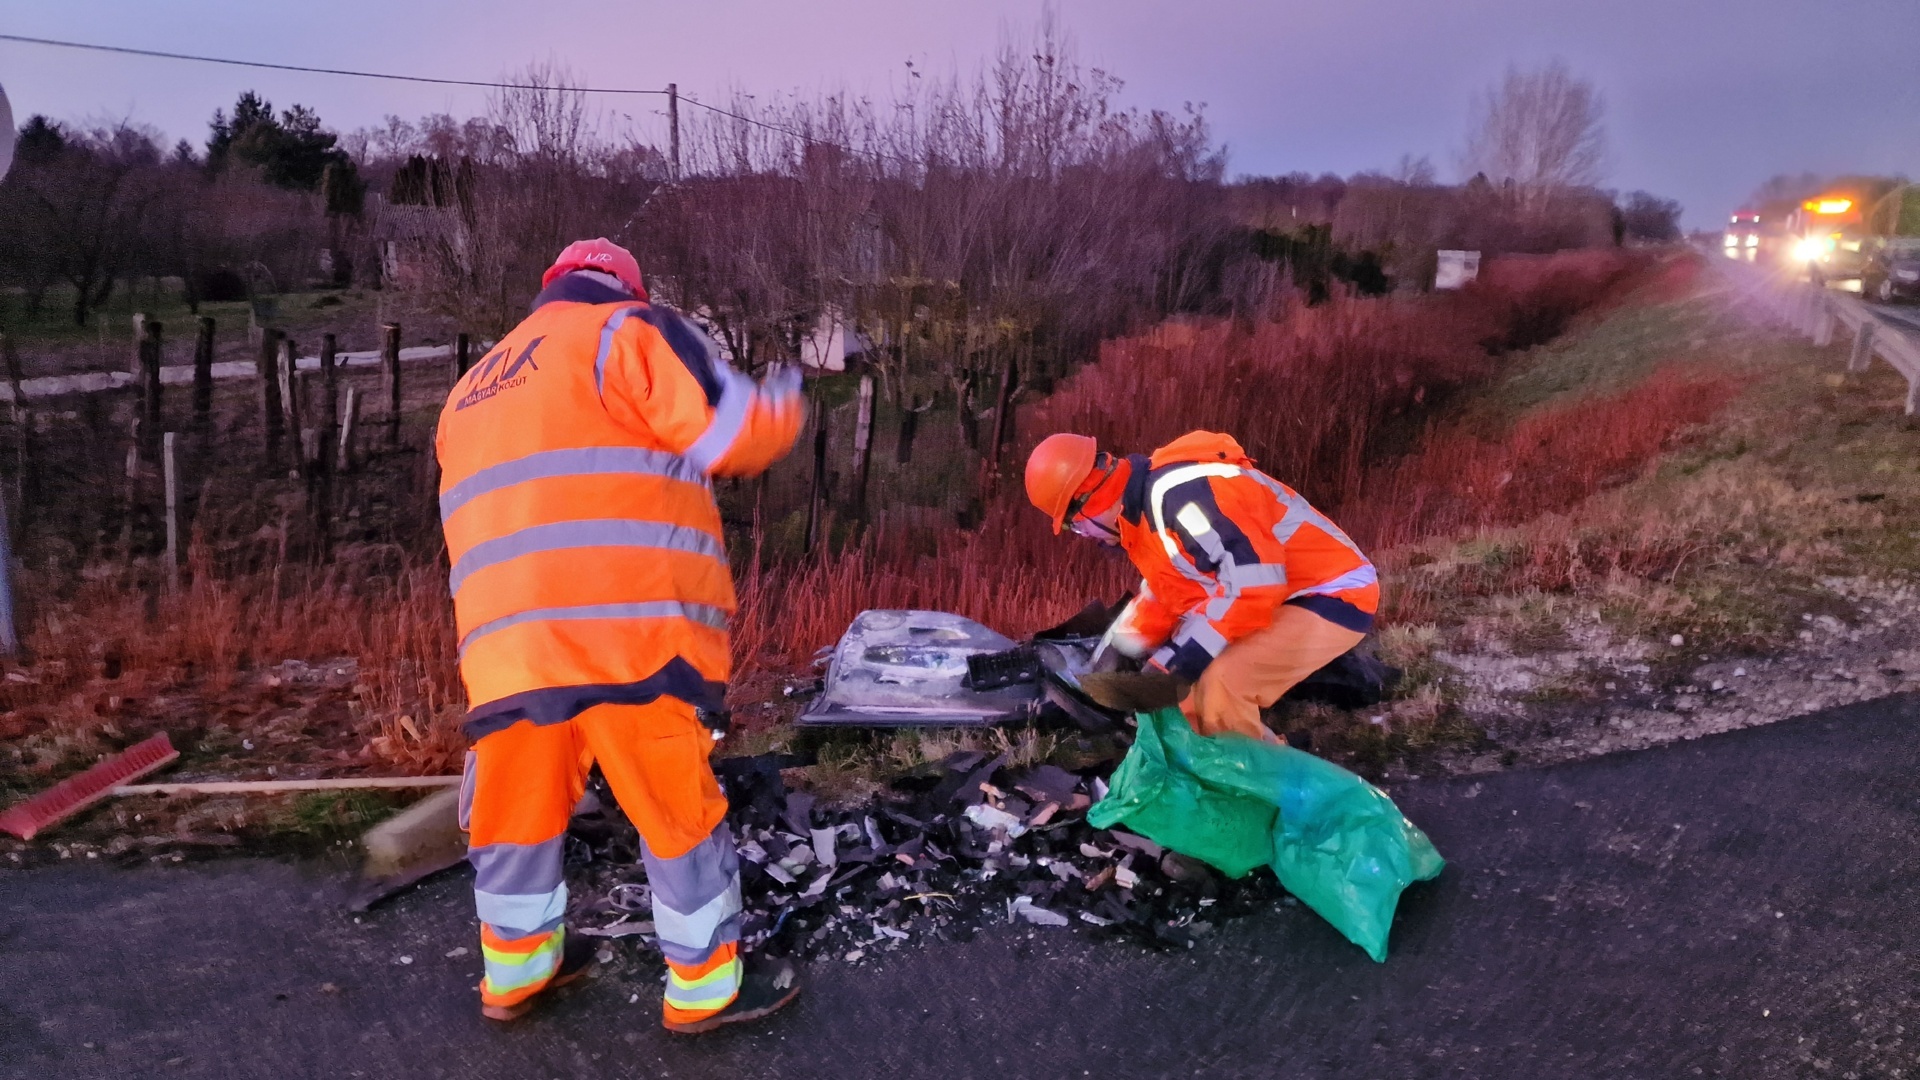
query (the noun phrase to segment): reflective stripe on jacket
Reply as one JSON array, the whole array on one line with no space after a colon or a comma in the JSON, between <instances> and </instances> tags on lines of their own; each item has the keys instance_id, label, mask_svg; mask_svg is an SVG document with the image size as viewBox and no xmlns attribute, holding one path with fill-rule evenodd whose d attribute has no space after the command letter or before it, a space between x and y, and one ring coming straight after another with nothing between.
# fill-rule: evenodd
<instances>
[{"instance_id":1,"label":"reflective stripe on jacket","mask_svg":"<svg viewBox=\"0 0 1920 1080\"><path fill-rule=\"evenodd\" d=\"M1153 660L1192 681L1231 643L1269 625L1279 604L1299 604L1338 624L1363 633L1370 629L1380 593L1375 568L1348 536L1295 491L1255 469L1237 442L1229 436L1197 430L1147 456L1134 456L1119 523L1120 543L1144 576L1142 594L1128 610L1124 631L1139 652L1157 645Z\"/></svg>"},{"instance_id":2,"label":"reflective stripe on jacket","mask_svg":"<svg viewBox=\"0 0 1920 1080\"><path fill-rule=\"evenodd\" d=\"M557 280L536 299L533 312L455 385L440 416L436 442L441 469L440 510L449 552L461 671L471 706L465 727L473 739L522 719L557 724L600 702L642 704L666 694L702 707L720 708L729 671L727 623L736 602L709 476L756 474L787 451L804 415L798 386L759 387L718 360L707 337L668 308L641 302L598 274L572 273Z\"/></svg>"}]
</instances>

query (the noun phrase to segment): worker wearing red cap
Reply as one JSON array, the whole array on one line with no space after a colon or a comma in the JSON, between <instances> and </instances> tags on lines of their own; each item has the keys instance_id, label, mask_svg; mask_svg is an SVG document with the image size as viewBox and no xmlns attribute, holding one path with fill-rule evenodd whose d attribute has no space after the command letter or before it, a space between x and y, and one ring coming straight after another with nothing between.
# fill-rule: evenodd
<instances>
[{"instance_id":1,"label":"worker wearing red cap","mask_svg":"<svg viewBox=\"0 0 1920 1080\"><path fill-rule=\"evenodd\" d=\"M1227 435L1197 430L1147 455L1118 456L1100 451L1092 437L1062 433L1044 439L1028 459L1024 481L1030 501L1050 517L1056 534L1064 528L1123 549L1143 575L1141 591L1110 628L1107 645L1192 684L1180 705L1198 733L1213 735L1229 732L1273 740L1259 713L1309 675L1358 644L1371 628L1380 593L1375 568L1348 536L1292 489L1257 470L1237 441Z\"/></svg>"},{"instance_id":2,"label":"worker wearing red cap","mask_svg":"<svg viewBox=\"0 0 1920 1080\"><path fill-rule=\"evenodd\" d=\"M663 1015L667 1028L687 1033L765 1015L792 1000L799 987L790 965L741 955L739 864L708 755L724 724L734 592L711 477L757 475L790 449L805 418L798 371L782 369L758 385L720 360L711 340L681 315L649 300L633 255L603 238L570 244L546 273L530 314L455 384L439 419L440 510L449 554L460 667L470 706L463 728L471 741L461 793L462 825L469 829L485 974L480 989L483 1015L506 1021L526 1013L539 993L582 976L592 966L592 942L567 935L563 857L567 823L595 761L642 840L655 932L668 966Z\"/></svg>"}]
</instances>

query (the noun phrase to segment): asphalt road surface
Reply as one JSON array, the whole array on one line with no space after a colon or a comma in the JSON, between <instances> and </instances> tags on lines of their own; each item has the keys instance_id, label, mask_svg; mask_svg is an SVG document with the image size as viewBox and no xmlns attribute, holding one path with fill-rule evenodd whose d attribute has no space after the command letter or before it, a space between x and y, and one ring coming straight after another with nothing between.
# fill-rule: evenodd
<instances>
[{"instance_id":1,"label":"asphalt road surface","mask_svg":"<svg viewBox=\"0 0 1920 1080\"><path fill-rule=\"evenodd\" d=\"M1920 700L1899 697L1657 749L1475 779L1411 781L1393 794L1452 861L1442 878L1406 894L1388 963L1376 965L1297 905L1225 926L1188 953L1156 953L1067 930L1002 928L963 944L907 948L859 966L820 965L799 1004L761 1027L688 1039L657 1027L658 988L633 973L607 972L511 1028L488 1026L474 995L474 948L465 879L448 876L356 922L332 905L336 885L319 866L243 861L124 870L93 864L0 873L0 1074L9 1077L461 1077L536 1080L551 1077L1460 1077L1920 1077L1920 858L1917 853Z\"/></svg>"}]
</instances>

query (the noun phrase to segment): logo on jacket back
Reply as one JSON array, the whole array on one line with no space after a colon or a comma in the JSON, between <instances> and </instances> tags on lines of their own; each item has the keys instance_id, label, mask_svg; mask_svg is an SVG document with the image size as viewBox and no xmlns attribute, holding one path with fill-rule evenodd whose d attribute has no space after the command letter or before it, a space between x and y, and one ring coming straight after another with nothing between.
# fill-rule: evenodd
<instances>
[{"instance_id":1,"label":"logo on jacket back","mask_svg":"<svg viewBox=\"0 0 1920 1080\"><path fill-rule=\"evenodd\" d=\"M468 374L463 382L468 388L455 404L455 412L485 401L498 394L524 385L528 377L522 369L540 370L534 360L535 350L545 340L543 336L532 339L511 362L507 364L508 350L504 349L493 352Z\"/></svg>"}]
</instances>

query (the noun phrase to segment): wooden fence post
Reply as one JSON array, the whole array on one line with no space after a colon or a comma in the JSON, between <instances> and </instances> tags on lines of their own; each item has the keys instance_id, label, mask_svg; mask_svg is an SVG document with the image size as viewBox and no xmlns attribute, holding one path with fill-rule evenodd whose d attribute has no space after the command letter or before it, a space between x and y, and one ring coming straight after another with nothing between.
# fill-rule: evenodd
<instances>
[{"instance_id":1,"label":"wooden fence post","mask_svg":"<svg viewBox=\"0 0 1920 1080\"><path fill-rule=\"evenodd\" d=\"M353 467L352 447L358 418L360 400L358 387L348 386L341 419L337 453L337 470L342 473L350 472Z\"/></svg>"},{"instance_id":2,"label":"wooden fence post","mask_svg":"<svg viewBox=\"0 0 1920 1080\"><path fill-rule=\"evenodd\" d=\"M175 450L175 433L169 431L163 434L162 452L166 537L167 578L169 590L176 593L179 589L179 545L177 476Z\"/></svg>"},{"instance_id":3,"label":"wooden fence post","mask_svg":"<svg viewBox=\"0 0 1920 1080\"><path fill-rule=\"evenodd\" d=\"M826 463L830 410L817 406L813 413L816 426L813 450L813 464L806 526L805 551L809 554L813 553L821 539L820 533L824 524L824 503L826 495L827 472Z\"/></svg>"},{"instance_id":4,"label":"wooden fence post","mask_svg":"<svg viewBox=\"0 0 1920 1080\"><path fill-rule=\"evenodd\" d=\"M124 471L124 514L120 544L122 562L130 562L133 554L134 526L139 507L138 494L138 480L140 469L140 454L138 438L128 441ZM138 436L138 421L132 434Z\"/></svg>"},{"instance_id":5,"label":"wooden fence post","mask_svg":"<svg viewBox=\"0 0 1920 1080\"><path fill-rule=\"evenodd\" d=\"M297 346L289 337L281 342L279 374L283 407L285 412L289 445L290 476L300 478L305 470L304 404L297 363Z\"/></svg>"},{"instance_id":6,"label":"wooden fence post","mask_svg":"<svg viewBox=\"0 0 1920 1080\"><path fill-rule=\"evenodd\" d=\"M896 449L896 463L907 464L911 462L913 444L916 436L920 415L924 410L919 395L915 394L911 400L910 407L901 412Z\"/></svg>"},{"instance_id":7,"label":"wooden fence post","mask_svg":"<svg viewBox=\"0 0 1920 1080\"><path fill-rule=\"evenodd\" d=\"M323 335L319 358L324 396L324 416L322 420L322 456L331 460L331 446L337 439L340 405L337 342L335 335L330 333Z\"/></svg>"},{"instance_id":8,"label":"wooden fence post","mask_svg":"<svg viewBox=\"0 0 1920 1080\"><path fill-rule=\"evenodd\" d=\"M19 642L15 621L15 610L11 571L12 549L10 522L6 504L7 500L4 491L0 491L0 655L11 657L19 654Z\"/></svg>"},{"instance_id":9,"label":"wooden fence post","mask_svg":"<svg viewBox=\"0 0 1920 1080\"><path fill-rule=\"evenodd\" d=\"M194 356L192 400L195 433L203 439L209 431L213 394L213 368L215 347L215 320L209 316L199 316Z\"/></svg>"},{"instance_id":10,"label":"wooden fence post","mask_svg":"<svg viewBox=\"0 0 1920 1080\"><path fill-rule=\"evenodd\" d=\"M13 394L12 412L15 423L23 423L26 413L26 401L23 384L23 372L11 337L0 330L0 360L4 361L6 376Z\"/></svg>"},{"instance_id":11,"label":"wooden fence post","mask_svg":"<svg viewBox=\"0 0 1920 1080\"><path fill-rule=\"evenodd\" d=\"M330 334L324 336L320 357L325 413L313 432L312 452L307 456L312 466L309 484L309 503L319 559L323 562L330 561L332 554L332 515L338 416L338 381L334 366L337 355L335 337Z\"/></svg>"},{"instance_id":12,"label":"wooden fence post","mask_svg":"<svg viewBox=\"0 0 1920 1080\"><path fill-rule=\"evenodd\" d=\"M396 323L383 324L382 357L388 408L387 427L387 442L390 447L398 447L400 440L400 424L402 405L402 390L400 354L401 326Z\"/></svg>"},{"instance_id":13,"label":"wooden fence post","mask_svg":"<svg viewBox=\"0 0 1920 1080\"><path fill-rule=\"evenodd\" d=\"M986 448L988 472L998 472L1003 447L1012 434L1009 414L1019 379L1019 373L1013 353L1009 351L1004 364L996 397L995 416L990 445Z\"/></svg>"},{"instance_id":14,"label":"wooden fence post","mask_svg":"<svg viewBox=\"0 0 1920 1080\"><path fill-rule=\"evenodd\" d=\"M16 468L14 484L16 498L24 505L29 487L28 477L31 461L30 443L32 436L32 416L26 405L23 372L11 337L0 331L0 363L4 363L5 372L12 394L11 416L15 426L15 442Z\"/></svg>"},{"instance_id":15,"label":"wooden fence post","mask_svg":"<svg viewBox=\"0 0 1920 1080\"><path fill-rule=\"evenodd\" d=\"M956 417L964 443L969 450L979 451L978 417L972 409L978 383L978 371L968 368L956 385Z\"/></svg>"},{"instance_id":16,"label":"wooden fence post","mask_svg":"<svg viewBox=\"0 0 1920 1080\"><path fill-rule=\"evenodd\" d=\"M159 321L144 317L137 351L141 392L141 439L144 445L145 455L151 459L157 454L162 418L162 406L161 365L163 353L162 340L163 327Z\"/></svg>"},{"instance_id":17,"label":"wooden fence post","mask_svg":"<svg viewBox=\"0 0 1920 1080\"><path fill-rule=\"evenodd\" d=\"M258 363L258 379L260 386L260 403L264 430L266 461L276 464L281 460L281 444L284 431L284 419L278 371L278 359L280 330L264 329L261 335L261 345Z\"/></svg>"},{"instance_id":18,"label":"wooden fence post","mask_svg":"<svg viewBox=\"0 0 1920 1080\"><path fill-rule=\"evenodd\" d=\"M857 518L864 518L866 511L866 495L870 468L872 435L875 407L874 378L869 374L862 376L859 385L857 413L853 444L853 476L852 511Z\"/></svg>"}]
</instances>

